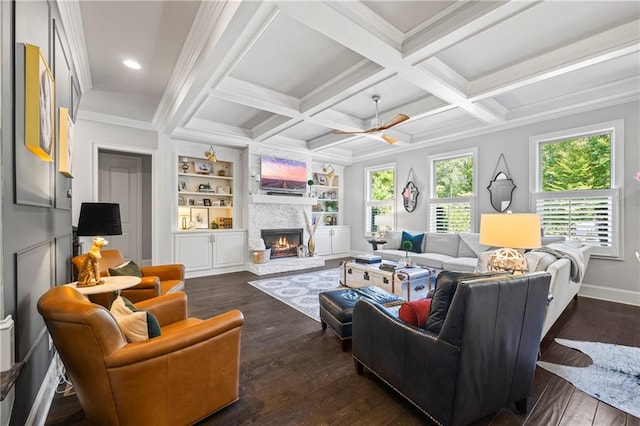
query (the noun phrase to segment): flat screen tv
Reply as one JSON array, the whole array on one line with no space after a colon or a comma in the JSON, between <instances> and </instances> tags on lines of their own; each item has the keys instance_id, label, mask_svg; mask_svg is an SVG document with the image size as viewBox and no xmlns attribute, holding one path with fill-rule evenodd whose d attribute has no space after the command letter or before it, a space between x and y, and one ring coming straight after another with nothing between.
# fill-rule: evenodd
<instances>
[{"instance_id":1,"label":"flat screen tv","mask_svg":"<svg viewBox=\"0 0 640 426\"><path fill-rule=\"evenodd\" d=\"M305 162L281 158L266 156L261 157L261 170L260 185L262 189L275 191L304 193L306 191L307 173L307 167Z\"/></svg>"}]
</instances>

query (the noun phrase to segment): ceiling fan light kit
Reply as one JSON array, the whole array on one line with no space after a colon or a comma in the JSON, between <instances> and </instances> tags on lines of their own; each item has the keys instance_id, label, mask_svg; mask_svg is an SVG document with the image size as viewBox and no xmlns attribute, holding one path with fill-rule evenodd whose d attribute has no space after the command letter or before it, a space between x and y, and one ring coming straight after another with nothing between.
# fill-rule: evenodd
<instances>
[{"instance_id":1,"label":"ceiling fan light kit","mask_svg":"<svg viewBox=\"0 0 640 426\"><path fill-rule=\"evenodd\" d=\"M372 120L372 128L362 131L349 132L345 131L334 131L333 134L350 134L357 135L359 134L373 138L373 139L382 140L389 144L393 144L399 141L397 139L381 132L388 129L389 129L409 119L409 116L401 113L397 115L391 120L383 125L379 113L378 105L381 99L379 95L373 95L372 100L375 104L375 116Z\"/></svg>"}]
</instances>

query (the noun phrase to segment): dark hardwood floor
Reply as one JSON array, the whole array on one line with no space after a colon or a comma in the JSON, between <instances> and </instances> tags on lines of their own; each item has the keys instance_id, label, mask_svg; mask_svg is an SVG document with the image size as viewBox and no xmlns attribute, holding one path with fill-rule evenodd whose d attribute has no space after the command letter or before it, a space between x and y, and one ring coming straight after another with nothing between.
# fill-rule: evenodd
<instances>
[{"instance_id":1,"label":"dark hardwood floor","mask_svg":"<svg viewBox=\"0 0 640 426\"><path fill-rule=\"evenodd\" d=\"M206 318L236 308L243 312L245 319L242 335L240 387L240 400L202 421L198 425L242 425L249 424L272 425L418 425L429 423L420 412L369 373L357 377L350 352L342 352L339 340L330 330L323 332L318 322L255 289L245 282L261 278L246 272L186 280L186 292L189 298L189 312L191 316ZM571 384L537 367L534 379L534 391L529 403L529 415L518 415L513 407L505 407L499 412L477 421L474 425L613 425L640 426L640 420L594 399L575 388ZM553 337L640 346L640 307L636 307L584 298L572 303L541 344L541 359L555 363L580 366L588 364L588 358L580 353L553 342ZM59 394L54 397L45 425L83 425L87 424L76 397ZM325 268L336 267L341 260L329 260Z\"/></svg>"}]
</instances>

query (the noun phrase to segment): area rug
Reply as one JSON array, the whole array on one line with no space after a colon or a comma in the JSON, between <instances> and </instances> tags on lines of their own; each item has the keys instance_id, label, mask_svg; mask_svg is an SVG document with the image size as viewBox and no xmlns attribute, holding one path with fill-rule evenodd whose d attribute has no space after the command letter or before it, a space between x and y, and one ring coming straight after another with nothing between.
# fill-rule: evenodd
<instances>
[{"instance_id":1,"label":"area rug","mask_svg":"<svg viewBox=\"0 0 640 426\"><path fill-rule=\"evenodd\" d=\"M539 366L568 381L582 391L616 408L636 417L640 417L640 348L595 342L574 341L563 339L554 339L558 343L580 351L592 358L593 364L587 367L574 367L554 364L542 361L536 362Z\"/></svg>"},{"instance_id":2,"label":"area rug","mask_svg":"<svg viewBox=\"0 0 640 426\"><path fill-rule=\"evenodd\" d=\"M318 295L322 292L340 287L340 269L336 268L315 272L251 281L247 283L251 285L308 316L316 321L320 322L319 311L319 304Z\"/></svg>"}]
</instances>

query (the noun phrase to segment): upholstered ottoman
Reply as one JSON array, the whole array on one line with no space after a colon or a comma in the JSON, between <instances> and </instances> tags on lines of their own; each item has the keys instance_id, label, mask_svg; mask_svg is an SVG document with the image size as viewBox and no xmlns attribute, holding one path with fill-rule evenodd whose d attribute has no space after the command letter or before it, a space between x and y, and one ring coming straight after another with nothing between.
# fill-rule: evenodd
<instances>
[{"instance_id":1,"label":"upholstered ottoman","mask_svg":"<svg viewBox=\"0 0 640 426\"><path fill-rule=\"evenodd\" d=\"M345 351L352 334L352 314L355 304L360 300L364 298L380 304L386 307L401 305L405 300L398 296L387 292L375 286L355 288L344 288L323 292L319 294L320 314L322 329L326 331L327 325L338 335L342 342L342 350Z\"/></svg>"}]
</instances>

